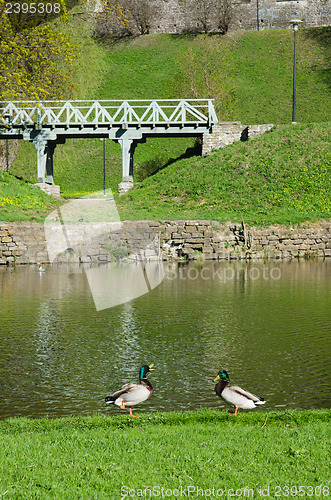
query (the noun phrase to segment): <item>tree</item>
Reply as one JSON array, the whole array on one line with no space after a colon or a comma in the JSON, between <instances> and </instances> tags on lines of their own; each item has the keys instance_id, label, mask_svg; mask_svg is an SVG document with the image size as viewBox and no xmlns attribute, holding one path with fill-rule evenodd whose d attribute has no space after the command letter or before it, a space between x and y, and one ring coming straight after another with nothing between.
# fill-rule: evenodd
<instances>
[{"instance_id":1,"label":"tree","mask_svg":"<svg viewBox=\"0 0 331 500\"><path fill-rule=\"evenodd\" d=\"M213 31L219 31L224 35L227 31L231 19L232 9L232 0L194 0L195 10L195 16L198 26L203 33L207 33Z\"/></svg>"},{"instance_id":2,"label":"tree","mask_svg":"<svg viewBox=\"0 0 331 500\"><path fill-rule=\"evenodd\" d=\"M232 0L222 0L218 2L218 28L221 34L225 35L228 31L229 27L232 17Z\"/></svg>"},{"instance_id":3,"label":"tree","mask_svg":"<svg viewBox=\"0 0 331 500\"><path fill-rule=\"evenodd\" d=\"M31 0L21 3L9 3L4 0L0 0L0 100L27 100L58 99L67 97L74 90L74 85L68 70L76 52L68 37L59 31L59 22L64 20L67 14L65 0L59 0L53 3L40 0L36 3Z\"/></svg>"},{"instance_id":4,"label":"tree","mask_svg":"<svg viewBox=\"0 0 331 500\"><path fill-rule=\"evenodd\" d=\"M150 30L151 23L153 19L157 12L157 8L156 4L154 0L122 0L123 5L125 6L131 17L134 25L140 34L148 34Z\"/></svg>"},{"instance_id":5,"label":"tree","mask_svg":"<svg viewBox=\"0 0 331 500\"><path fill-rule=\"evenodd\" d=\"M124 2L118 3L113 0L98 0L95 2L96 24L95 31L98 36L121 35L123 34L128 35L133 35L133 20L130 12L126 7Z\"/></svg>"},{"instance_id":6,"label":"tree","mask_svg":"<svg viewBox=\"0 0 331 500\"><path fill-rule=\"evenodd\" d=\"M202 33L208 33L212 29L216 17L216 13L214 7L214 0L196 0L195 5L195 11L196 19L201 28Z\"/></svg>"}]
</instances>

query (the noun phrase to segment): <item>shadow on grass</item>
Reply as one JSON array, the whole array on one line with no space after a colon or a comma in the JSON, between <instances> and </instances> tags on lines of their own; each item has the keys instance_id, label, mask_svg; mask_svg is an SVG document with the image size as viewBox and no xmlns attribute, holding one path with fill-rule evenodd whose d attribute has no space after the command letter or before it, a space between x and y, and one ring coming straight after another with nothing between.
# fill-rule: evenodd
<instances>
[{"instance_id":1,"label":"shadow on grass","mask_svg":"<svg viewBox=\"0 0 331 500\"><path fill-rule=\"evenodd\" d=\"M144 162L140 164L137 170L136 177L137 181L141 182L146 178L154 175L158 172L164 169L170 165L180 160L190 158L197 156L201 156L202 152L202 142L197 138L193 147L187 148L185 152L176 158L171 158L165 163L163 163L164 159L160 156L157 156Z\"/></svg>"},{"instance_id":2,"label":"shadow on grass","mask_svg":"<svg viewBox=\"0 0 331 500\"><path fill-rule=\"evenodd\" d=\"M331 55L331 27L329 26L327 27L310 28L309 30L302 30L302 36L304 36L306 40L313 40L319 43L322 48L326 50L326 62L330 62L323 69L318 65L313 65L311 69L315 71L319 74L321 78L330 88L331 86L331 67L330 63Z\"/></svg>"}]
</instances>

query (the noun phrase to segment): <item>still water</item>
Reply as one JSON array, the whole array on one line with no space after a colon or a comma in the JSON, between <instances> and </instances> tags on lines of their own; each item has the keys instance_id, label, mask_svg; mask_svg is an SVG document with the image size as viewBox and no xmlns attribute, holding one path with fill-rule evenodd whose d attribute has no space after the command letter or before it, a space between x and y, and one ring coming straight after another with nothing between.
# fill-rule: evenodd
<instances>
[{"instance_id":1,"label":"still water","mask_svg":"<svg viewBox=\"0 0 331 500\"><path fill-rule=\"evenodd\" d=\"M221 400L215 396L213 379L221 367L228 371L231 381L265 398L267 402L263 409L287 409L324 408L330 406L330 346L331 303L330 298L331 260L319 261L248 263L235 262L182 265L164 263L164 280L153 290L129 302L97 311L84 270L78 266L50 266L42 274L35 265L0 269L0 418L80 415L92 413L118 414L126 411L104 405L104 397L125 383L138 380L139 366L154 362L156 370L148 375L155 389L150 399L136 408L136 412L167 410L190 410L202 408L225 408Z\"/></svg>"}]
</instances>

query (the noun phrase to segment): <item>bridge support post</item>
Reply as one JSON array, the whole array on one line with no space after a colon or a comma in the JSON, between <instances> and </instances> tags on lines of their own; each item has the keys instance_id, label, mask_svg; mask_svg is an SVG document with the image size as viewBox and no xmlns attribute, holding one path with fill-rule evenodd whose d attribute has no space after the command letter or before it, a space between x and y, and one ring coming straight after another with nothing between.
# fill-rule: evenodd
<instances>
[{"instance_id":1,"label":"bridge support post","mask_svg":"<svg viewBox=\"0 0 331 500\"><path fill-rule=\"evenodd\" d=\"M35 186L37 186L48 194L56 196L60 196L60 187L54 184L53 173L53 161L54 151L57 144L56 140L48 140L44 137L37 135L32 140L37 152L37 174L38 180Z\"/></svg>"},{"instance_id":2,"label":"bridge support post","mask_svg":"<svg viewBox=\"0 0 331 500\"><path fill-rule=\"evenodd\" d=\"M47 140L44 139L37 136L37 137L33 139L33 143L36 149L37 153L37 173L38 183L42 183L46 182L46 171L47 151L46 153Z\"/></svg>"},{"instance_id":3,"label":"bridge support post","mask_svg":"<svg viewBox=\"0 0 331 500\"><path fill-rule=\"evenodd\" d=\"M53 173L53 159L54 151L56 146L56 142L54 141L47 141L46 150L46 183L50 184L54 184Z\"/></svg>"},{"instance_id":4,"label":"bridge support post","mask_svg":"<svg viewBox=\"0 0 331 500\"><path fill-rule=\"evenodd\" d=\"M54 152L56 145L56 141L47 140L43 138L34 138L33 142L37 151L37 168L38 172L37 175L38 179L38 183L54 184L53 173L53 158Z\"/></svg>"},{"instance_id":5,"label":"bridge support post","mask_svg":"<svg viewBox=\"0 0 331 500\"><path fill-rule=\"evenodd\" d=\"M122 181L119 185L119 196L130 190L133 186L133 156L134 152L137 142L136 140L127 138L118 139L122 149Z\"/></svg>"}]
</instances>

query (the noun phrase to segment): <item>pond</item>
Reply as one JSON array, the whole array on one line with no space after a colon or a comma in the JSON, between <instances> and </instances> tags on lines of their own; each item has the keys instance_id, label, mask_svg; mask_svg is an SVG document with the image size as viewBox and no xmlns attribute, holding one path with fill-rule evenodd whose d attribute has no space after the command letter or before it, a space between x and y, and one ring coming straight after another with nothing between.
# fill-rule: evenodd
<instances>
[{"instance_id":1,"label":"pond","mask_svg":"<svg viewBox=\"0 0 331 500\"><path fill-rule=\"evenodd\" d=\"M0 340L0 419L18 416L40 417L44 416L55 417L95 413L116 414L128 412L104 403L104 397L125 383L138 381L139 368L143 364L155 363L155 371L148 374L155 390L150 399L135 408L135 414L147 411L193 410L203 408L227 408L214 392L214 378L220 368L228 370L231 381L265 398L267 402L263 410L324 408L330 406L330 294L331 260L283 262L216 262L179 265L174 263L162 263L163 279L152 290L124 303L97 310L86 273L79 265L48 266L41 274L34 265L0 269L1 303ZM102 273L108 272L106 264L100 268Z\"/></svg>"}]
</instances>

